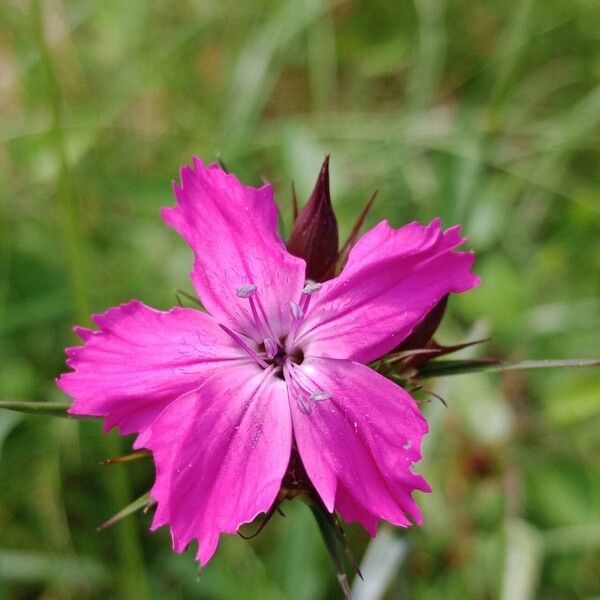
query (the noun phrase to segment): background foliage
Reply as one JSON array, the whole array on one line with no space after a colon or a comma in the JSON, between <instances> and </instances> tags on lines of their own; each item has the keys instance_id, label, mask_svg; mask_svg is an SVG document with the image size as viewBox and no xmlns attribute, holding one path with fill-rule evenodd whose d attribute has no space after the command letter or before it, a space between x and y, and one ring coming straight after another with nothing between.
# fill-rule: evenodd
<instances>
[{"instance_id":1,"label":"background foliage","mask_svg":"<svg viewBox=\"0 0 600 600\"><path fill-rule=\"evenodd\" d=\"M219 152L229 168L254 185L264 176L275 183L286 223L291 179L306 199L326 151L332 154L332 188L343 237L374 187L381 192L368 224L387 217L394 225L441 215L445 224L464 223L483 283L477 291L454 299L438 339L449 344L488 335L493 337L485 352L505 359L598 356L600 333L600 203L598 177L600 104L599 5L593 0L525 0L481 2L474 0L253 0L183 0L176 2L142 0L3 0L0 13L0 400L61 400L52 379L64 369L63 348L75 341L69 329L74 322L88 323L88 315L134 297L161 308L172 306L177 288L189 289L190 254L183 242L160 222L158 208L173 203L169 183L194 152L210 160ZM367 585L357 584L357 599L398 598L592 598L600 594L599 380L597 370L580 370L449 377L435 386L450 408L434 402L423 405L431 426L421 466L435 492L421 499L425 520L423 529L384 530L366 557ZM149 461L102 467L98 461L126 450L128 442L101 435L100 424L22 415L0 410L0 598L313 599L338 597L336 582L308 509L291 503L257 540L224 539L214 562L199 576L191 553L173 555L166 531L147 533L150 515L139 513L98 534L96 526L149 487L153 472ZM359 556L370 542L362 532L349 528Z\"/></svg>"}]
</instances>

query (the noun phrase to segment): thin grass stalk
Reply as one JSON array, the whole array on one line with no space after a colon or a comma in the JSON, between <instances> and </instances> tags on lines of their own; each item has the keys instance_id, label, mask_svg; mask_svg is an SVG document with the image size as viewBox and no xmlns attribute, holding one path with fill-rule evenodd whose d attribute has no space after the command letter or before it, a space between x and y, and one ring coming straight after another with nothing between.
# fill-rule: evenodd
<instances>
[{"instance_id":1,"label":"thin grass stalk","mask_svg":"<svg viewBox=\"0 0 600 600\"><path fill-rule=\"evenodd\" d=\"M33 31L40 52L41 64L46 85L45 90L52 120L50 132L51 144L55 154L58 167L57 174L57 199L60 206L63 229L62 233L66 254L67 266L75 316L78 323L87 323L89 316L88 286L85 267L86 263L85 241L79 222L76 205L72 191L72 185L63 124L60 87L55 72L51 54L44 35L42 11L39 0L31 0L31 14ZM115 530L117 548L118 580L122 597L134 600L143 600L148 597L142 556L135 524L133 520L124 520ZM117 511L131 502L131 496L129 482L124 469L113 469L106 473L106 488L111 506ZM120 439L113 435L103 437L103 452L108 456L115 456L122 453Z\"/></svg>"}]
</instances>

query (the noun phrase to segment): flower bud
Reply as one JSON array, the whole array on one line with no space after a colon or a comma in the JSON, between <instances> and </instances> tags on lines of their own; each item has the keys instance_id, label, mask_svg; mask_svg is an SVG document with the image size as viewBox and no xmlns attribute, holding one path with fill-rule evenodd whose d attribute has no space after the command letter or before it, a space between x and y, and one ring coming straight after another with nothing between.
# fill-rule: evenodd
<instances>
[{"instance_id":1,"label":"flower bud","mask_svg":"<svg viewBox=\"0 0 600 600\"><path fill-rule=\"evenodd\" d=\"M315 186L311 196L295 221L287 246L290 253L302 258L306 261L306 278L318 282L326 280L333 277L338 254L338 230L337 223L331 202L329 184L329 155L324 161Z\"/></svg>"}]
</instances>

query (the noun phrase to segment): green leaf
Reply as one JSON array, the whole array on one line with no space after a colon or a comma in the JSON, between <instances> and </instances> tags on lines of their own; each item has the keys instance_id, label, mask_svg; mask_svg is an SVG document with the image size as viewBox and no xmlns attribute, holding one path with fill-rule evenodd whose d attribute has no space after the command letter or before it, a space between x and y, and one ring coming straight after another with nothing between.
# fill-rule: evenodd
<instances>
[{"instance_id":1,"label":"green leaf","mask_svg":"<svg viewBox=\"0 0 600 600\"><path fill-rule=\"evenodd\" d=\"M66 401L50 402L37 402L15 401L0 401L0 409L10 410L28 414L33 414L43 416L51 416L66 417L70 416L66 412L70 405L70 403Z\"/></svg>"},{"instance_id":2,"label":"green leaf","mask_svg":"<svg viewBox=\"0 0 600 600\"><path fill-rule=\"evenodd\" d=\"M600 366L600 359L545 360L529 360L510 362L502 362L495 359L478 359L474 360L454 360L432 361L419 370L418 376L424 378L437 377L483 371L492 371L494 372L512 370L522 370L546 368L581 367L585 367Z\"/></svg>"},{"instance_id":3,"label":"green leaf","mask_svg":"<svg viewBox=\"0 0 600 600\"><path fill-rule=\"evenodd\" d=\"M113 525L133 513L143 508L148 507L154 502L150 497L149 493L146 493L135 500L98 527L98 530L103 530Z\"/></svg>"}]
</instances>

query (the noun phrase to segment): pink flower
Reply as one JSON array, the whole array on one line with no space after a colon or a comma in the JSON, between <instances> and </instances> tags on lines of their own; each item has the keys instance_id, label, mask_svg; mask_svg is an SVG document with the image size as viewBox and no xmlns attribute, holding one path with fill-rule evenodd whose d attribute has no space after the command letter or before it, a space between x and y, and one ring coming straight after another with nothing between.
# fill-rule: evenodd
<instances>
[{"instance_id":1,"label":"pink flower","mask_svg":"<svg viewBox=\"0 0 600 600\"><path fill-rule=\"evenodd\" d=\"M423 477L412 472L411 465L420 459L420 444L428 426L409 393L365 365L397 347L440 299L450 292L463 292L478 284L478 278L470 272L474 254L453 251L463 241L456 226L443 232L437 219L425 227L415 222L395 230L383 221L357 241L340 276L320 284L305 280L305 262L289 253L277 232L277 211L271 186L247 187L215 165L207 167L196 157L193 168L183 167L180 185L174 185L177 206L161 211L166 222L183 236L196 255L191 279L208 313L188 308L175 308L162 313L135 300L92 317L99 330L75 329L86 344L66 350L73 372L62 375L57 383L75 399L69 414L105 418L105 431L117 426L122 434L137 433L135 448L151 449L156 466L156 480L150 494L158 504L151 529L169 525L175 551L180 552L195 538L199 541L198 559L205 565L215 552L220 533L232 533L274 505L293 452L298 453L305 472L328 511L338 511L346 521L357 521L373 536L380 519L403 527L422 519L411 492L431 490Z\"/></svg>"}]
</instances>

